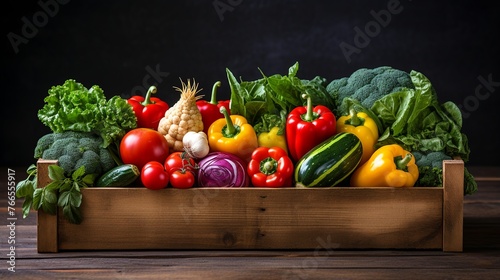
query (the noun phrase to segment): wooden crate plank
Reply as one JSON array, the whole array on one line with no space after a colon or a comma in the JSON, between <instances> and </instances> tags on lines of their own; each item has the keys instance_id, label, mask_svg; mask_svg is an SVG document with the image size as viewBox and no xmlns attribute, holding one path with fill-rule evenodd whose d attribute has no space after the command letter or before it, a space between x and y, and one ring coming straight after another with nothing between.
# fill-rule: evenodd
<instances>
[{"instance_id":1,"label":"wooden crate plank","mask_svg":"<svg viewBox=\"0 0 500 280\"><path fill-rule=\"evenodd\" d=\"M168 189L153 191L141 188L90 188L83 190L83 202L81 207L84 220L81 225L72 225L59 216L59 244L61 250L112 249L313 249L328 246L338 248L442 248L442 188L389 189L385 188L267 189L248 188L238 189L190 189L186 190Z\"/></svg>"},{"instance_id":2,"label":"wooden crate plank","mask_svg":"<svg viewBox=\"0 0 500 280\"><path fill-rule=\"evenodd\" d=\"M41 253L58 252L58 219L57 215L51 215L46 213L41 209L37 211L37 244L38 252ZM48 165L58 164L56 160L37 160L37 187L42 188L51 182L48 173Z\"/></svg>"},{"instance_id":3,"label":"wooden crate plank","mask_svg":"<svg viewBox=\"0 0 500 280\"><path fill-rule=\"evenodd\" d=\"M464 186L464 161L455 159L453 160L445 160L443 163L443 190L444 194L443 205L443 251L454 251L459 252L463 251L463 208Z\"/></svg>"}]
</instances>

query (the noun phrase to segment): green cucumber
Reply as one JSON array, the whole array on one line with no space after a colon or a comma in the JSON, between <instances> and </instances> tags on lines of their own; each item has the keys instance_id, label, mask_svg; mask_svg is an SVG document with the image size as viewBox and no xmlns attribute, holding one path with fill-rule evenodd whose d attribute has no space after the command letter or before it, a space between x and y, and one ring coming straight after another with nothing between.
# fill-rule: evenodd
<instances>
[{"instance_id":1,"label":"green cucumber","mask_svg":"<svg viewBox=\"0 0 500 280\"><path fill-rule=\"evenodd\" d=\"M96 181L95 186L100 187L118 187L122 186L123 187L131 184L140 176L140 172L137 166L132 164L124 164L115 167L111 169L104 174Z\"/></svg>"},{"instance_id":2,"label":"green cucumber","mask_svg":"<svg viewBox=\"0 0 500 280\"><path fill-rule=\"evenodd\" d=\"M357 167L361 159L363 151L359 138L352 133L344 132L333 136L316 146L307 153L297 162L294 173L294 177L296 182L296 187L332 187L338 184L348 177Z\"/></svg>"}]
</instances>

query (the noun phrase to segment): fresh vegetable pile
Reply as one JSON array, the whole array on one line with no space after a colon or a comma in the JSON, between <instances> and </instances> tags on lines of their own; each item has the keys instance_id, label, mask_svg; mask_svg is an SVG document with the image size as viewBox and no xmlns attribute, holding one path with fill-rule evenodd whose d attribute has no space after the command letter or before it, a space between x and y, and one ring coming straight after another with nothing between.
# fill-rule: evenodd
<instances>
[{"instance_id":1,"label":"fresh vegetable pile","mask_svg":"<svg viewBox=\"0 0 500 280\"><path fill-rule=\"evenodd\" d=\"M31 209L54 213L61 207L66 218L73 223L80 223L82 219L79 208L82 199L81 188L92 187L138 187L156 190L170 187L178 189L212 187L257 187L272 188L295 187L395 187L442 186L442 161L458 157L467 162L470 152L466 135L461 132L462 116L457 106L451 102L439 103L435 89L424 75L416 71L406 72L386 66L372 69L359 69L350 76L328 81L321 77L308 80L298 78L298 62L290 67L287 75L267 75L262 72L262 78L252 81L239 80L226 68L227 79L231 92L230 100L217 100L216 91L222 84L219 80L214 83L209 101L202 100L196 81L181 82L181 87L174 87L180 94L178 101L171 106L157 97L150 97L158 90L152 86L145 97L133 96L127 100L115 95L107 100L102 89L95 85L89 89L72 79L50 89L38 114L40 121L51 129L51 133L40 137L34 151L35 159L58 159L58 165L49 166L49 176L52 182L44 188L36 188L36 165L28 167L28 177L17 185L17 197L24 198L23 215L27 216ZM465 168L464 194L472 194L478 189L473 177Z\"/></svg>"}]
</instances>

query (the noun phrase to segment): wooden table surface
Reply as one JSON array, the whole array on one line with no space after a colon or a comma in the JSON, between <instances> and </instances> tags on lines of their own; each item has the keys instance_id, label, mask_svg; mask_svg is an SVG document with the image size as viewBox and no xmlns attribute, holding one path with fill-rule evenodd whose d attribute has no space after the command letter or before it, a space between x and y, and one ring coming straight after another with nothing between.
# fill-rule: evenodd
<instances>
[{"instance_id":1,"label":"wooden table surface","mask_svg":"<svg viewBox=\"0 0 500 280\"><path fill-rule=\"evenodd\" d=\"M156 279L407 279L500 279L500 167L468 167L478 182L479 190L476 194L464 197L464 251L459 253L446 253L434 250L340 250L336 249L317 251L307 250L295 251L239 251L194 251L190 250L106 251L85 251L38 254L36 247L36 212L32 212L26 220L22 218L21 210L22 200L16 200L15 209L15 229L10 224L12 216L8 216L7 169L2 167L0 177L1 193L0 202L0 241L1 279ZM15 168L17 181L24 179L25 175L23 168ZM9 246L15 246L15 263L10 263L12 252ZM11 265L15 265L15 272L10 271ZM8 243L15 239L15 244Z\"/></svg>"}]
</instances>

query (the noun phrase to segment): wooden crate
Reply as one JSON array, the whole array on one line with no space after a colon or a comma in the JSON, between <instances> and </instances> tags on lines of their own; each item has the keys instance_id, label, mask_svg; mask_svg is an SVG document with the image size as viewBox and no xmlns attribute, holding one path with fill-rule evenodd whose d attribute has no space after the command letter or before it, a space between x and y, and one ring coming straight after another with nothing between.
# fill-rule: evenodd
<instances>
[{"instance_id":1,"label":"wooden crate","mask_svg":"<svg viewBox=\"0 0 500 280\"><path fill-rule=\"evenodd\" d=\"M81 209L84 220L79 226L66 221L61 212L56 215L50 215L38 210L38 252L52 252L82 250L188 249L309 249L313 250L352 249L436 249L446 251L462 251L463 237L463 182L464 162L459 159L443 161L443 187L393 188L355 188L345 187L298 189L294 188L276 189L254 188L218 188L166 189L154 191L143 188L88 188L82 190L83 198ZM38 160L38 187L45 187L49 182L48 167L56 161Z\"/></svg>"}]
</instances>

